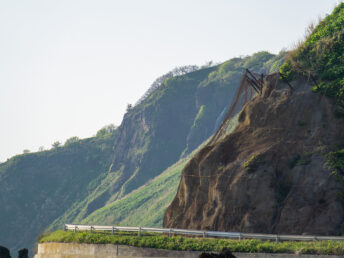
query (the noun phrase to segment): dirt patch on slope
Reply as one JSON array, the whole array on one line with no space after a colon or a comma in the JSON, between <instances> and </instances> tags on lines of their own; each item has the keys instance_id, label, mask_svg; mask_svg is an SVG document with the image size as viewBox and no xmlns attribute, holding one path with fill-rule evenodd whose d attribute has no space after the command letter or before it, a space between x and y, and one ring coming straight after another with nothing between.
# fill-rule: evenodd
<instances>
[{"instance_id":1,"label":"dirt patch on slope","mask_svg":"<svg viewBox=\"0 0 344 258\"><path fill-rule=\"evenodd\" d=\"M234 132L211 145L204 147L185 167L176 197L167 210L164 217L164 227L269 233L304 234L334 235L339 233L343 220L344 210L338 194L341 187L334 179L326 165L325 153L336 148L339 142L343 140L344 125L343 120L336 119L333 114L334 108L330 100L311 91L311 86L307 81L300 79L292 82L294 92L284 83L278 80L279 74L266 77L263 93L245 105L239 117L239 123Z\"/></svg>"}]
</instances>

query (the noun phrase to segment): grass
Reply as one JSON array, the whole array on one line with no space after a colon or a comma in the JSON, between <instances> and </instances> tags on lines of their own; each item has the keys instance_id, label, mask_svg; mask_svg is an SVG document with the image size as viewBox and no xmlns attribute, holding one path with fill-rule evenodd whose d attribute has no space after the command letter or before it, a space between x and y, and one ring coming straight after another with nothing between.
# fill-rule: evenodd
<instances>
[{"instance_id":1,"label":"grass","mask_svg":"<svg viewBox=\"0 0 344 258\"><path fill-rule=\"evenodd\" d=\"M259 164L259 155L253 155L241 166L246 169L247 172L252 172L256 170Z\"/></svg>"},{"instance_id":2,"label":"grass","mask_svg":"<svg viewBox=\"0 0 344 258\"><path fill-rule=\"evenodd\" d=\"M325 18L315 27L311 27L308 32L304 41L299 44L295 50L291 51L287 57L286 62L280 67L280 71L283 76L284 80L288 81L292 80L295 74L299 74L307 76L313 75L316 80L316 85L313 90L331 98L335 101L337 108L336 112L340 117L344 115L344 65L343 61L344 55L344 2L336 7L332 13Z\"/></svg>"},{"instance_id":3,"label":"grass","mask_svg":"<svg viewBox=\"0 0 344 258\"><path fill-rule=\"evenodd\" d=\"M199 109L199 110L194 120L193 127L196 127L198 123L198 121L202 119L204 115L205 105L202 105Z\"/></svg>"},{"instance_id":4,"label":"grass","mask_svg":"<svg viewBox=\"0 0 344 258\"><path fill-rule=\"evenodd\" d=\"M143 226L161 226L164 212L169 204L173 199L176 193L181 174L181 172L189 158L187 158L175 164L169 168L163 173L146 185L129 194L123 198L101 208L92 213L81 222L83 223L102 224L140 225Z\"/></svg>"},{"instance_id":5,"label":"grass","mask_svg":"<svg viewBox=\"0 0 344 258\"><path fill-rule=\"evenodd\" d=\"M297 162L297 165L306 165L310 163L311 162L311 158L312 154L313 153L307 152L302 156L304 157L300 157Z\"/></svg>"},{"instance_id":6,"label":"grass","mask_svg":"<svg viewBox=\"0 0 344 258\"><path fill-rule=\"evenodd\" d=\"M220 251L224 248L227 248L233 252L266 253L290 253L307 254L340 255L344 255L344 242L336 241L297 242L290 242L288 241L282 242L251 240L235 240L212 238L194 238L177 236L169 237L164 235L144 233L140 238L136 233L122 232L111 235L111 233L105 233L73 232L57 231L41 237L39 241L41 243L57 242L68 243L108 244L114 244L127 245L140 247L166 249L170 250L197 251Z\"/></svg>"},{"instance_id":7,"label":"grass","mask_svg":"<svg viewBox=\"0 0 344 258\"><path fill-rule=\"evenodd\" d=\"M332 170L332 174L335 175L336 179L340 182L341 182L344 187L344 148L341 149L328 153L327 158L327 163Z\"/></svg>"}]
</instances>

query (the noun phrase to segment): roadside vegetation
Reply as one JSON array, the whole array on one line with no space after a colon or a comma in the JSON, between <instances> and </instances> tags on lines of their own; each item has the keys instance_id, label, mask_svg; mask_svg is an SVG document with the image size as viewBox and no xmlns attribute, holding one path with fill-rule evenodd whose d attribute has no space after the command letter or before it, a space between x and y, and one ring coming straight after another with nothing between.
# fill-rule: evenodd
<instances>
[{"instance_id":1,"label":"roadside vegetation","mask_svg":"<svg viewBox=\"0 0 344 258\"><path fill-rule=\"evenodd\" d=\"M138 237L137 233L123 232L113 234L97 232L98 233L63 231L57 231L41 237L39 241L41 243L57 242L68 243L108 244L116 244L140 247L188 251L220 251L224 248L227 248L233 252L268 253L287 253L310 254L339 255L344 255L344 242L336 241L297 242L291 242L287 241L283 242L252 240L234 240L214 238L196 238L176 236L170 237L159 234L145 233Z\"/></svg>"}]
</instances>

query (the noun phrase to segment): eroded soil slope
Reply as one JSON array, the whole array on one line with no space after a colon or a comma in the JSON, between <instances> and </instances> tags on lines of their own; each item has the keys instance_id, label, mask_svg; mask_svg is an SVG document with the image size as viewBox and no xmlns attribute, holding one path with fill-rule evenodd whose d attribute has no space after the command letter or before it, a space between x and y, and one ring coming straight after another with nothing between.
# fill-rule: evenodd
<instances>
[{"instance_id":1,"label":"eroded soil slope","mask_svg":"<svg viewBox=\"0 0 344 258\"><path fill-rule=\"evenodd\" d=\"M165 213L164 227L220 230L229 231L299 234L311 234L334 235L340 232L344 217L343 205L338 197L341 186L334 178L326 164L326 153L334 149L343 139L344 124L342 119L336 119L333 114L333 106L330 100L312 92L310 83L300 78L292 82L294 92L280 80L278 73L266 77L263 93L245 105L239 117L239 124L233 133L202 149L185 167L176 197Z\"/></svg>"}]
</instances>

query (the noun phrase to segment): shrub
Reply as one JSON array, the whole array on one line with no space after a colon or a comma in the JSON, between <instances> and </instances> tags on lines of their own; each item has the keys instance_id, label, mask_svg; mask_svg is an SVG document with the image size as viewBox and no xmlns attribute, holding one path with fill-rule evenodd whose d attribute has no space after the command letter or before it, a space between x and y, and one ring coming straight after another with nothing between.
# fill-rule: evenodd
<instances>
[{"instance_id":1,"label":"shrub","mask_svg":"<svg viewBox=\"0 0 344 258\"><path fill-rule=\"evenodd\" d=\"M300 155L297 155L293 157L291 161L290 159L289 166L291 169L294 168L300 159L301 158Z\"/></svg>"},{"instance_id":2,"label":"shrub","mask_svg":"<svg viewBox=\"0 0 344 258\"><path fill-rule=\"evenodd\" d=\"M52 148L54 149L58 149L57 148L61 147L62 144L60 143L62 142L56 141L52 144Z\"/></svg>"},{"instance_id":3,"label":"shrub","mask_svg":"<svg viewBox=\"0 0 344 258\"><path fill-rule=\"evenodd\" d=\"M298 126L305 126L306 124L307 123L301 120L298 120L297 122Z\"/></svg>"},{"instance_id":4,"label":"shrub","mask_svg":"<svg viewBox=\"0 0 344 258\"><path fill-rule=\"evenodd\" d=\"M259 155L253 155L241 166L246 169L247 172L251 172L255 171L258 167L260 162L259 159Z\"/></svg>"},{"instance_id":5,"label":"shrub","mask_svg":"<svg viewBox=\"0 0 344 258\"><path fill-rule=\"evenodd\" d=\"M290 52L286 59L286 63L281 67L280 71L286 79L290 79L294 73L296 73L308 76L313 75L320 82L314 87L314 91L318 92L334 99L337 105L344 107L344 29L344 3L341 3L334 9L333 13L321 21L313 30L311 29L309 34L306 38L304 42L300 44L296 49Z\"/></svg>"},{"instance_id":6,"label":"shrub","mask_svg":"<svg viewBox=\"0 0 344 258\"><path fill-rule=\"evenodd\" d=\"M294 72L292 68L292 66L290 62L285 62L280 68L279 70L281 75L281 77L280 79L285 82L289 82L293 80L294 76Z\"/></svg>"},{"instance_id":7,"label":"shrub","mask_svg":"<svg viewBox=\"0 0 344 258\"><path fill-rule=\"evenodd\" d=\"M71 137L68 139L66 141L64 145L64 146L68 146L76 143L80 141L80 139L76 136L72 136L74 137Z\"/></svg>"},{"instance_id":8,"label":"shrub","mask_svg":"<svg viewBox=\"0 0 344 258\"><path fill-rule=\"evenodd\" d=\"M343 177L344 171L344 148L333 152L328 153L327 158L327 164L333 169L333 173L339 176L340 175L342 175ZM344 178L343 181L344 183Z\"/></svg>"},{"instance_id":9,"label":"shrub","mask_svg":"<svg viewBox=\"0 0 344 258\"><path fill-rule=\"evenodd\" d=\"M96 136L96 137L100 137L104 136L108 134L110 134L116 131L117 128L118 127L113 124L109 124L109 125L103 127L99 130L97 131Z\"/></svg>"}]
</instances>

